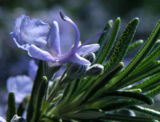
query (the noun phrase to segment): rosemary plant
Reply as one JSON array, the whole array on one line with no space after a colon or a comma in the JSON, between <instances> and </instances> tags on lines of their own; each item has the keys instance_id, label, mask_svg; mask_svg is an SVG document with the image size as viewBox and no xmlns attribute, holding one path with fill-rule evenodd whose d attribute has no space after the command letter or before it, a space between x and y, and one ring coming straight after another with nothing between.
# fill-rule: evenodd
<instances>
[{"instance_id":1,"label":"rosemary plant","mask_svg":"<svg viewBox=\"0 0 160 122\"><path fill-rule=\"evenodd\" d=\"M119 17L113 23L113 20L109 20L104 28L103 32L93 37L94 38L101 35L98 41L100 47L96 44L86 45L90 39L80 45L79 38L79 31L75 23L68 17L61 13L60 14L61 18L72 25L76 32L76 40L74 45L69 53L64 55L60 51L62 50L59 46L59 31L57 22L54 21L52 27L50 27L39 20L28 20L29 18L23 15L18 21L14 31L12 34L17 46L27 51L31 57L39 59L39 64L37 73L33 83L32 91L30 97L26 99L26 96L17 109L15 106L14 93L9 93L7 116L7 121L17 122L18 120L30 122L88 122L93 122L91 121L100 122L120 121L129 122L151 122L160 120L160 111L154 110L151 106L154 102L154 96L158 95L160 91L160 61L157 59L160 54L160 47L157 43L160 33L160 23L159 21L146 41L140 40L132 43L139 21L139 19L135 18L129 22L118 39L118 37L121 20ZM124 67L123 59L128 53L142 45L142 46L137 53L126 67ZM29 35L24 33L35 33L34 38ZM23 120L20 116L24 114L26 111L26 115ZM30 28L24 24L29 23ZM24 35L28 37L25 41ZM37 42L31 42L36 39ZM42 46L47 45L45 48Z\"/></svg>"}]
</instances>

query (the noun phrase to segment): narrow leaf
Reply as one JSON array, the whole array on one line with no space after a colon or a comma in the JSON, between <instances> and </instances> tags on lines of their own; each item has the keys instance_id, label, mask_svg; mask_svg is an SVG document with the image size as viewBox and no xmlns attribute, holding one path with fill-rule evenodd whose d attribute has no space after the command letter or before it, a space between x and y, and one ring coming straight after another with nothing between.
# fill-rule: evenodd
<instances>
[{"instance_id":1,"label":"narrow leaf","mask_svg":"<svg viewBox=\"0 0 160 122\"><path fill-rule=\"evenodd\" d=\"M128 84L132 84L139 81L143 79L151 76L155 74L160 72L160 64L156 65L152 67L151 65L152 68L147 67L149 68L145 67L147 68L143 70L140 70L143 72L137 72L137 73L133 75L128 77L129 78L125 78L125 79L121 81L126 82L127 82L125 86L130 85Z\"/></svg>"},{"instance_id":2,"label":"narrow leaf","mask_svg":"<svg viewBox=\"0 0 160 122\"><path fill-rule=\"evenodd\" d=\"M29 96L26 96L23 100L19 105L17 110L17 114L18 116L22 116L26 108L27 104L29 100Z\"/></svg>"},{"instance_id":3,"label":"narrow leaf","mask_svg":"<svg viewBox=\"0 0 160 122\"><path fill-rule=\"evenodd\" d=\"M143 44L145 42L143 40L140 40L136 41L133 43L129 45L127 52L127 55L129 53Z\"/></svg>"},{"instance_id":4,"label":"narrow leaf","mask_svg":"<svg viewBox=\"0 0 160 122\"><path fill-rule=\"evenodd\" d=\"M148 88L146 87L149 87L157 83L158 83L158 82L160 79L160 73L159 73L155 74L155 75L151 77L146 80L145 80L138 84L133 87L134 88L140 88L144 91L146 89Z\"/></svg>"},{"instance_id":5,"label":"narrow leaf","mask_svg":"<svg viewBox=\"0 0 160 122\"><path fill-rule=\"evenodd\" d=\"M119 121L128 122L154 122L155 120L151 118L139 117L135 117L123 115L111 114L106 114L106 115L104 119L111 120Z\"/></svg>"},{"instance_id":6,"label":"narrow leaf","mask_svg":"<svg viewBox=\"0 0 160 122\"><path fill-rule=\"evenodd\" d=\"M87 101L88 99L92 99L96 97L100 94L98 92L96 95L96 92L100 89L106 84L107 84L108 81L120 71L123 67L124 66L122 62L118 63L118 64L113 66L101 76L100 76L94 81L93 82L95 83L91 84L91 86L89 88L87 94L86 92L86 96L85 99L81 102L83 103ZM93 95L93 98L92 97Z\"/></svg>"},{"instance_id":7,"label":"narrow leaf","mask_svg":"<svg viewBox=\"0 0 160 122\"><path fill-rule=\"evenodd\" d=\"M142 102L146 103L150 105L153 104L153 99L147 96L140 93L127 92L121 91L116 91L114 92L106 93L99 97L101 98L111 96L116 96L125 97L132 98L136 100L138 100Z\"/></svg>"},{"instance_id":8,"label":"narrow leaf","mask_svg":"<svg viewBox=\"0 0 160 122\"><path fill-rule=\"evenodd\" d=\"M11 122L10 121L12 118L16 113L16 108L15 97L13 92L10 92L8 95L8 103L7 114L6 119L7 117L7 122Z\"/></svg>"},{"instance_id":9,"label":"narrow leaf","mask_svg":"<svg viewBox=\"0 0 160 122\"><path fill-rule=\"evenodd\" d=\"M110 53L114 43L117 37L119 30L120 26L120 22L121 22L120 18L118 17L114 23L111 35L110 36L110 37L103 47L102 51L98 58L97 59L96 63L102 64L105 58L106 59L109 55Z\"/></svg>"},{"instance_id":10,"label":"narrow leaf","mask_svg":"<svg viewBox=\"0 0 160 122\"><path fill-rule=\"evenodd\" d=\"M98 43L100 44L100 48L96 54L97 59L98 58L102 52L104 47L105 46L107 42L107 38L108 34L109 33L111 28L112 28L113 21L111 20L110 19L104 28L104 32L100 37Z\"/></svg>"},{"instance_id":11,"label":"narrow leaf","mask_svg":"<svg viewBox=\"0 0 160 122\"><path fill-rule=\"evenodd\" d=\"M139 51L137 54L125 69L122 73L110 81L110 83L106 85L106 89L108 90L112 88L112 89L116 89L112 87L115 85L123 87L121 86L125 85L125 82L121 82L121 80L134 70L136 66L140 63L151 50L154 46L154 45L159 37L160 33L160 21L159 21L155 28L147 40L144 45Z\"/></svg>"},{"instance_id":12,"label":"narrow leaf","mask_svg":"<svg viewBox=\"0 0 160 122\"><path fill-rule=\"evenodd\" d=\"M31 122L31 118L32 120L34 113L35 115L35 106L37 95L39 91L38 91L40 87L41 83L42 79L41 81L41 76L43 76L43 62L41 61L39 61L38 72L37 70L36 78L35 78L32 90L30 99L27 112L27 118L26 116L27 122Z\"/></svg>"},{"instance_id":13,"label":"narrow leaf","mask_svg":"<svg viewBox=\"0 0 160 122\"><path fill-rule=\"evenodd\" d=\"M33 122L38 121L39 121L39 120L41 116L41 107L43 100L43 99L45 95L48 84L48 80L46 76L43 76L41 80L41 84L39 89L38 92L36 101L35 106L35 111L34 116L32 120Z\"/></svg>"},{"instance_id":14,"label":"narrow leaf","mask_svg":"<svg viewBox=\"0 0 160 122\"><path fill-rule=\"evenodd\" d=\"M129 107L130 109L135 110L139 112L141 112L153 117L158 117L156 118L160 119L160 112L152 109L150 108L145 107L137 105Z\"/></svg>"},{"instance_id":15,"label":"narrow leaf","mask_svg":"<svg viewBox=\"0 0 160 122\"><path fill-rule=\"evenodd\" d=\"M111 65L119 63L123 58L125 55L127 51L128 47L134 36L136 29L137 26L139 22L139 20L140 19L136 18L134 19L130 22L129 23L123 32L118 41L113 51L112 55L107 63L105 64L105 68L108 69Z\"/></svg>"},{"instance_id":16,"label":"narrow leaf","mask_svg":"<svg viewBox=\"0 0 160 122\"><path fill-rule=\"evenodd\" d=\"M147 96L153 97L159 94L160 92L160 85L155 88L151 90L146 93Z\"/></svg>"}]
</instances>

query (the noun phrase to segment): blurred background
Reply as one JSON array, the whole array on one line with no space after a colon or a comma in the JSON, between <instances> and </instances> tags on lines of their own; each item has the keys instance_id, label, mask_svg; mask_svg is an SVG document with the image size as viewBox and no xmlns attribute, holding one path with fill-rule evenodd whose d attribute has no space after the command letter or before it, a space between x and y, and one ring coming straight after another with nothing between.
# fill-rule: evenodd
<instances>
[{"instance_id":1,"label":"blurred background","mask_svg":"<svg viewBox=\"0 0 160 122\"><path fill-rule=\"evenodd\" d=\"M25 14L31 17L38 18L42 19L43 21L51 23L53 20L57 20L60 24L61 39L66 41L66 45L73 40L74 34L72 28L61 21L59 15L59 11L61 10L68 16L74 20L77 24L80 30L81 34L81 42L86 40L97 33L102 31L106 22L110 19L114 20L118 17L121 17L122 22L121 27L121 31L123 30L125 25L132 19L135 17L140 17L140 23L137 30L134 40L141 39L146 39L158 20L160 19L160 13L159 15L160 7L160 1L158 0L98 0L0 0L0 83L0 116L3 116L5 109L2 111L1 106L5 106L7 98L6 85L6 81L9 76L14 76L23 74L27 74L28 68L28 63L30 59L25 51L17 48L12 39L9 33L14 29L14 20L22 14ZM126 64L134 54L134 51L125 59Z\"/></svg>"}]
</instances>

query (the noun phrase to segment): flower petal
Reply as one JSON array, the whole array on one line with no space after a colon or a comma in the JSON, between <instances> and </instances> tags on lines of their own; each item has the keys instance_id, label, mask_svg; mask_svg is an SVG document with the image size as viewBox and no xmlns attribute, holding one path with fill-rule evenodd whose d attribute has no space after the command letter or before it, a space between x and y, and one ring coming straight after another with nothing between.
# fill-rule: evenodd
<instances>
[{"instance_id":1,"label":"flower petal","mask_svg":"<svg viewBox=\"0 0 160 122\"><path fill-rule=\"evenodd\" d=\"M90 65L91 63L87 60L84 58L80 56L76 53L76 54L72 56L69 60L70 62L84 65Z\"/></svg>"},{"instance_id":2,"label":"flower petal","mask_svg":"<svg viewBox=\"0 0 160 122\"><path fill-rule=\"evenodd\" d=\"M29 63L28 74L33 81L34 81L37 71L38 67L36 64L34 60L31 60Z\"/></svg>"},{"instance_id":3,"label":"flower petal","mask_svg":"<svg viewBox=\"0 0 160 122\"><path fill-rule=\"evenodd\" d=\"M105 32L101 32L99 33L98 33L84 42L83 43L81 46L83 46L90 42L92 40L93 40L98 37Z\"/></svg>"},{"instance_id":4,"label":"flower petal","mask_svg":"<svg viewBox=\"0 0 160 122\"><path fill-rule=\"evenodd\" d=\"M56 61L54 57L52 57L52 55L48 52L39 48L34 45L31 45L29 49L28 50L29 57L30 56L34 58L46 61L52 62Z\"/></svg>"},{"instance_id":5,"label":"flower petal","mask_svg":"<svg viewBox=\"0 0 160 122\"><path fill-rule=\"evenodd\" d=\"M88 45L85 45L79 48L77 52L79 55L85 55L85 54L97 51L100 47L99 44L92 44Z\"/></svg>"},{"instance_id":6,"label":"flower petal","mask_svg":"<svg viewBox=\"0 0 160 122\"><path fill-rule=\"evenodd\" d=\"M18 48L20 48L24 50L29 50L27 49L31 46L29 44L25 44L21 45L17 40L17 39L13 37L13 41L14 41Z\"/></svg>"},{"instance_id":7,"label":"flower petal","mask_svg":"<svg viewBox=\"0 0 160 122\"><path fill-rule=\"evenodd\" d=\"M27 45L34 44L39 47L44 47L46 45L47 41L46 41L48 33L50 28L48 24L45 23L38 19L31 19L27 16L24 15L20 16L20 17L16 19L15 24L14 32L12 34L13 37L15 42L16 42L17 46L23 49L28 50L25 48L29 46L24 46Z\"/></svg>"},{"instance_id":8,"label":"flower petal","mask_svg":"<svg viewBox=\"0 0 160 122\"><path fill-rule=\"evenodd\" d=\"M15 94L15 98L17 103L20 103L26 95L30 94L31 92L33 82L32 81L28 76L22 75L23 76L10 77L7 81L7 88L8 92L14 92Z\"/></svg>"},{"instance_id":9,"label":"flower petal","mask_svg":"<svg viewBox=\"0 0 160 122\"><path fill-rule=\"evenodd\" d=\"M58 23L55 21L53 21L53 23L49 33L47 41L47 45L49 48L53 56L54 55L60 55L61 54L60 45L60 41L59 28Z\"/></svg>"},{"instance_id":10,"label":"flower petal","mask_svg":"<svg viewBox=\"0 0 160 122\"><path fill-rule=\"evenodd\" d=\"M74 50L78 47L80 39L80 33L78 28L76 24L67 16L66 16L61 12L60 11L60 15L63 20L71 24L73 27L76 33L75 41L74 45L75 46L71 49Z\"/></svg>"},{"instance_id":11,"label":"flower petal","mask_svg":"<svg viewBox=\"0 0 160 122\"><path fill-rule=\"evenodd\" d=\"M26 45L26 43L22 41L20 41L20 30L23 20L27 17L25 15L21 15L20 17L16 19L15 23L14 32L9 33L12 35L13 39L17 46L17 47L22 49L27 50L28 45Z\"/></svg>"},{"instance_id":12,"label":"flower petal","mask_svg":"<svg viewBox=\"0 0 160 122\"><path fill-rule=\"evenodd\" d=\"M19 38L20 29L22 22L26 17L25 15L22 15L16 19L15 24L13 35L17 40L19 40L19 39L18 36ZM18 38L16 38L16 37L17 37Z\"/></svg>"},{"instance_id":13,"label":"flower petal","mask_svg":"<svg viewBox=\"0 0 160 122\"><path fill-rule=\"evenodd\" d=\"M22 22L21 24L20 31L20 38L21 36L20 41L21 41L25 43L34 44L39 47L44 47L46 45L47 41L46 41L48 33L50 28L48 24L45 23L38 19L30 19L29 17L25 17Z\"/></svg>"}]
</instances>

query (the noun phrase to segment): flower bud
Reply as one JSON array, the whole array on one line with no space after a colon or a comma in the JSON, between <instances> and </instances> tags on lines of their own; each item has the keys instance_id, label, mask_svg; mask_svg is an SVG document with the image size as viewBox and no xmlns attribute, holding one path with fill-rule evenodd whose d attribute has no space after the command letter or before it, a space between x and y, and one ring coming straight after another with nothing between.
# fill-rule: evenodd
<instances>
[{"instance_id":1,"label":"flower bud","mask_svg":"<svg viewBox=\"0 0 160 122\"><path fill-rule=\"evenodd\" d=\"M88 60L92 63L94 62L96 58L95 53L89 53L85 55L84 58Z\"/></svg>"},{"instance_id":2,"label":"flower bud","mask_svg":"<svg viewBox=\"0 0 160 122\"><path fill-rule=\"evenodd\" d=\"M88 66L84 65L76 64L71 64L67 73L67 78L71 78L72 79L80 77L86 73L87 69Z\"/></svg>"},{"instance_id":3,"label":"flower bud","mask_svg":"<svg viewBox=\"0 0 160 122\"><path fill-rule=\"evenodd\" d=\"M86 74L90 76L95 76L103 73L104 69L104 66L100 64L95 64L93 65L87 69L87 70Z\"/></svg>"},{"instance_id":4,"label":"flower bud","mask_svg":"<svg viewBox=\"0 0 160 122\"><path fill-rule=\"evenodd\" d=\"M11 122L25 122L25 119L21 117L17 116L19 115L14 115L12 119L11 118Z\"/></svg>"}]
</instances>

